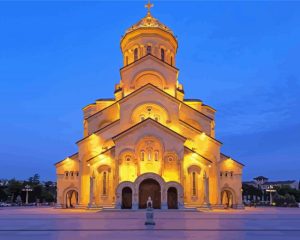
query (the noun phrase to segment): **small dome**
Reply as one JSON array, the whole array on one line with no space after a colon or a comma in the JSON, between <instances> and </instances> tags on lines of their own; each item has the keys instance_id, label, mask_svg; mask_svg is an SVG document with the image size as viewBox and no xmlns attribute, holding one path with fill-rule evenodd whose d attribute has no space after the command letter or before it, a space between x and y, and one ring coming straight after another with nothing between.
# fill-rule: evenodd
<instances>
[{"instance_id":1,"label":"small dome","mask_svg":"<svg viewBox=\"0 0 300 240\"><path fill-rule=\"evenodd\" d=\"M128 29L127 28L126 34L138 29L143 28L158 28L163 30L173 35L174 35L172 31L172 30L155 18L148 12L147 16L141 19L140 21L133 25Z\"/></svg>"}]
</instances>

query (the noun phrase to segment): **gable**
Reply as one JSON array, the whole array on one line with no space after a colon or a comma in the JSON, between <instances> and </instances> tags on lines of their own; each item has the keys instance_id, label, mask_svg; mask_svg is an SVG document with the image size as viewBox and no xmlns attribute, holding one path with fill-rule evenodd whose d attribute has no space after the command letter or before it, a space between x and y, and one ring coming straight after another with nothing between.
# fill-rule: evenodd
<instances>
[{"instance_id":1,"label":"gable","mask_svg":"<svg viewBox=\"0 0 300 240\"><path fill-rule=\"evenodd\" d=\"M221 153L220 159L221 159L219 163L220 169L221 171L225 171L238 170L242 170L244 166L243 164L237 161L226 155Z\"/></svg>"},{"instance_id":2,"label":"gable","mask_svg":"<svg viewBox=\"0 0 300 240\"><path fill-rule=\"evenodd\" d=\"M115 143L116 149L120 151L125 148L130 148L135 145L141 139L145 137L149 137L150 136L160 140L164 146L164 148L170 151L176 149L181 148L183 149L184 142L187 141L185 137L177 133L155 121L151 119L147 119L143 121L124 131L117 135L112 138Z\"/></svg>"}]
</instances>

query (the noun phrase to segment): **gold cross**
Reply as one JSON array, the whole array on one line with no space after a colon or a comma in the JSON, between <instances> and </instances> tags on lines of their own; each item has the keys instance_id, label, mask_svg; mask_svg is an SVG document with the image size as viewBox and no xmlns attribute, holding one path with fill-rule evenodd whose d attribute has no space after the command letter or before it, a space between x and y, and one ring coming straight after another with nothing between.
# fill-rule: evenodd
<instances>
[{"instance_id":1,"label":"gold cross","mask_svg":"<svg viewBox=\"0 0 300 240\"><path fill-rule=\"evenodd\" d=\"M150 0L148 0L148 4L144 5L146 6L144 7L148 9L148 14L151 14L150 9L151 11L151 9L154 5L150 3Z\"/></svg>"}]
</instances>

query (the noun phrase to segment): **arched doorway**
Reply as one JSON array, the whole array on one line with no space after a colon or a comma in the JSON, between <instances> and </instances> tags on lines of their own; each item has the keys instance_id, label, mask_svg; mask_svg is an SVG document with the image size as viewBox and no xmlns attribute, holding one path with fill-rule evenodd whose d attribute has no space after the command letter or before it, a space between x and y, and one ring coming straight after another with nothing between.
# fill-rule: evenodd
<instances>
[{"instance_id":1,"label":"arched doorway","mask_svg":"<svg viewBox=\"0 0 300 240\"><path fill-rule=\"evenodd\" d=\"M76 206L77 204L78 206L78 192L75 190L69 190L66 195L66 208L75 208Z\"/></svg>"},{"instance_id":2,"label":"arched doorway","mask_svg":"<svg viewBox=\"0 0 300 240\"><path fill-rule=\"evenodd\" d=\"M168 209L177 209L178 207L178 196L177 189L174 187L170 187L167 192L167 199Z\"/></svg>"},{"instance_id":3,"label":"arched doorway","mask_svg":"<svg viewBox=\"0 0 300 240\"><path fill-rule=\"evenodd\" d=\"M131 209L132 207L132 189L130 187L126 187L122 189L122 204L121 208L124 209Z\"/></svg>"},{"instance_id":4,"label":"arched doorway","mask_svg":"<svg viewBox=\"0 0 300 240\"><path fill-rule=\"evenodd\" d=\"M221 202L223 206L224 204L225 208L232 208L234 203L233 200L233 193L229 190L223 190L221 193Z\"/></svg>"},{"instance_id":5,"label":"arched doorway","mask_svg":"<svg viewBox=\"0 0 300 240\"><path fill-rule=\"evenodd\" d=\"M161 188L159 184L156 180L152 179L146 179L140 183L139 188L139 208L146 208L146 204L149 196L151 198L153 202L153 208L158 209L162 208L161 207Z\"/></svg>"}]
</instances>

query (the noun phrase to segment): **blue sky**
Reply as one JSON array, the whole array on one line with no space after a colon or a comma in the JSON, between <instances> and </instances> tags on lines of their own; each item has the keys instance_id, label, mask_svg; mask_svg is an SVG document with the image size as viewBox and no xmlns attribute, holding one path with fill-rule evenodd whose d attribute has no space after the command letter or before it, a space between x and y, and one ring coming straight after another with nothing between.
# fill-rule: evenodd
<instances>
[{"instance_id":1,"label":"blue sky","mask_svg":"<svg viewBox=\"0 0 300 240\"><path fill-rule=\"evenodd\" d=\"M250 179L258 175L263 175L272 179L299 179L300 167L300 67L299 63L300 49L300 2L198 1L154 1L153 15L172 29L178 37L179 45L177 57L177 66L180 70L179 80L185 87L186 98L200 98L207 104L217 109L217 138L223 142L223 152L245 164L244 179ZM26 178L37 172L45 179L55 179L54 163L77 151L76 141L82 138L82 108L98 98L113 97L114 84L120 80L119 70L122 65L122 59L119 43L121 36L125 30L145 15L144 1L124 1L114 2L92 1L88 2L72 1L23 1L19 2L0 2L0 105L1 109L0 128L0 178Z\"/></svg>"}]
</instances>

